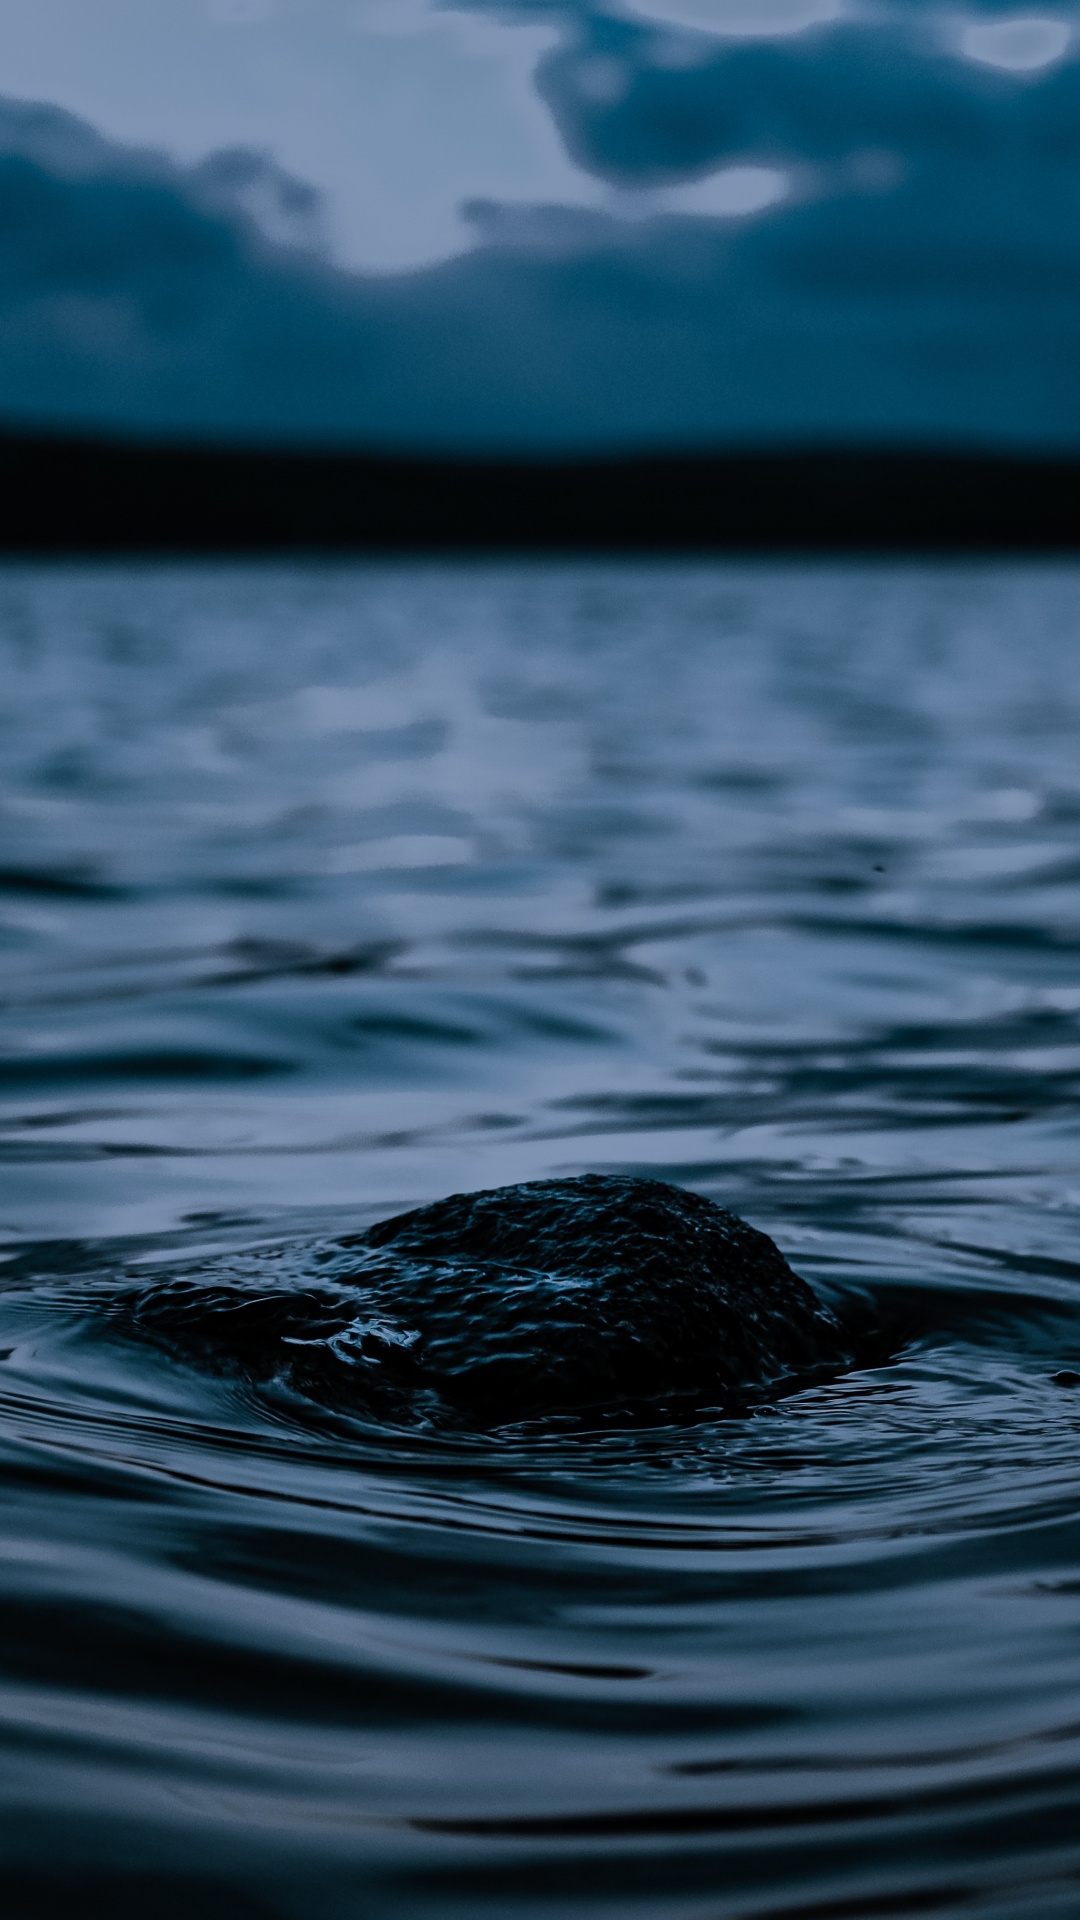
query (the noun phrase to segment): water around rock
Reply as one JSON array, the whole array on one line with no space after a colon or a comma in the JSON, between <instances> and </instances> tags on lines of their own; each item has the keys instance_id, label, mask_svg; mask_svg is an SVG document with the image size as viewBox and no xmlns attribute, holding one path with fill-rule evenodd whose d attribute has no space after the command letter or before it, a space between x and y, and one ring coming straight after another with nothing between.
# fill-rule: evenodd
<instances>
[{"instance_id":1,"label":"water around rock","mask_svg":"<svg viewBox=\"0 0 1080 1920\"><path fill-rule=\"evenodd\" d=\"M9 567L0 585L0 951L0 1477L0 1789L5 1917L258 1915L270 1920L824 1920L824 1915L1075 1920L1080 1872L1080 866L1080 570L1072 563L369 562ZM754 1386L618 1401L531 1415L488 1402L440 1339L545 1337L600 1294L522 1211L533 1184L593 1173L649 1176L762 1226L841 1323L857 1362ZM639 1233L633 1315L647 1387L702 1346L667 1227L652 1237L666 1282L650 1288ZM434 1196L512 1188L495 1266L525 1289L494 1291L454 1200L408 1215Z\"/></svg>"},{"instance_id":2,"label":"water around rock","mask_svg":"<svg viewBox=\"0 0 1080 1920\"><path fill-rule=\"evenodd\" d=\"M699 1194L654 1179L593 1174L457 1195L386 1221L335 1245L291 1250L286 1278L272 1253L252 1272L212 1271L167 1282L134 1299L133 1314L139 1329L264 1380L283 1377L313 1397L381 1413L452 1411L484 1422L543 1415L559 1409L643 1410L690 1397L715 1407L753 1390L789 1387L851 1364L851 1340L767 1236Z\"/></svg>"}]
</instances>

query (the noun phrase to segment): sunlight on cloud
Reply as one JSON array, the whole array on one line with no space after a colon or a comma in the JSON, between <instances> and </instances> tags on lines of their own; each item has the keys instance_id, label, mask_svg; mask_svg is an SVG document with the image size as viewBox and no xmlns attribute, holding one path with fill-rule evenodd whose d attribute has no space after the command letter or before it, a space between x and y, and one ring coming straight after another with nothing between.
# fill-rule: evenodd
<instances>
[{"instance_id":1,"label":"sunlight on cloud","mask_svg":"<svg viewBox=\"0 0 1080 1920\"><path fill-rule=\"evenodd\" d=\"M724 167L705 178L663 191L655 196L658 210L669 213L728 219L751 216L779 203L790 193L790 177L783 169L748 164Z\"/></svg>"},{"instance_id":2,"label":"sunlight on cloud","mask_svg":"<svg viewBox=\"0 0 1080 1920\"><path fill-rule=\"evenodd\" d=\"M1064 55L1072 38L1072 28L1064 21L1045 17L1024 16L1001 20L982 21L968 26L960 36L961 53L974 62L1014 73L1033 73L1052 66Z\"/></svg>"},{"instance_id":3,"label":"sunlight on cloud","mask_svg":"<svg viewBox=\"0 0 1080 1920\"><path fill-rule=\"evenodd\" d=\"M850 10L844 0L641 0L634 10L636 14L674 25L702 29L724 36L754 39L777 38L801 32L808 28L844 17Z\"/></svg>"}]
</instances>

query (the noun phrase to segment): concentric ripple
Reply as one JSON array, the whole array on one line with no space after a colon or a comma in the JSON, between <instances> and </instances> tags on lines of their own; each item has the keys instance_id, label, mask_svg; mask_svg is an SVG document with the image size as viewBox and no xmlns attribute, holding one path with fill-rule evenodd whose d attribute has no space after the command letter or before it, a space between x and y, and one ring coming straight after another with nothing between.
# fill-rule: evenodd
<instances>
[{"instance_id":1,"label":"concentric ripple","mask_svg":"<svg viewBox=\"0 0 1080 1920\"><path fill-rule=\"evenodd\" d=\"M7 702L0 718L0 1169L0 1486L0 1826L5 1914L215 1920L555 1920L868 1920L885 1915L1070 1916L1080 1904L1080 971L1080 691L1074 666L1080 575L1073 567L476 566L6 570L0 581ZM295 1369L223 1367L195 1343L150 1338L130 1306L192 1281L295 1297L334 1248L439 1195L595 1172L655 1177L709 1197L767 1232L843 1325L872 1331L851 1366L738 1405L674 1404L643 1419L511 1403L479 1423L320 1393Z\"/></svg>"}]
</instances>

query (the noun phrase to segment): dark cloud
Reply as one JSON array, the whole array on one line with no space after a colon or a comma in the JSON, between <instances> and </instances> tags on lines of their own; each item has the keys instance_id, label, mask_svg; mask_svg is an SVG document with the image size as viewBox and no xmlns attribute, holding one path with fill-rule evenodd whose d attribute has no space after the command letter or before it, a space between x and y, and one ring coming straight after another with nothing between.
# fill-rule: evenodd
<instances>
[{"instance_id":1,"label":"dark cloud","mask_svg":"<svg viewBox=\"0 0 1080 1920\"><path fill-rule=\"evenodd\" d=\"M720 43L540 0L516 12L549 15L563 30L537 81L578 162L616 187L657 190L648 218L544 208L475 207L476 250L434 269L376 279L336 272L320 253L318 197L259 157L236 151L185 171L158 155L122 150L57 110L0 104L0 413L9 420L94 425L158 433L442 447L680 444L837 438L1072 446L1080 443L1080 64L1022 78L948 54L931 10L911 7L897 20L845 23L774 41ZM745 222L681 217L663 211L666 186L747 159L791 169L789 201Z\"/></svg>"},{"instance_id":2,"label":"dark cloud","mask_svg":"<svg viewBox=\"0 0 1080 1920\"><path fill-rule=\"evenodd\" d=\"M1080 67L1070 62L1034 81L959 58L941 44L942 25L916 13L893 22L841 22L772 41L721 41L702 35L678 35L614 18L586 15L542 63L537 82L570 151L582 166L621 185L683 176L749 153L806 161L832 161L862 149L896 148L912 165L936 170L963 163L1074 166L1080 156Z\"/></svg>"}]
</instances>

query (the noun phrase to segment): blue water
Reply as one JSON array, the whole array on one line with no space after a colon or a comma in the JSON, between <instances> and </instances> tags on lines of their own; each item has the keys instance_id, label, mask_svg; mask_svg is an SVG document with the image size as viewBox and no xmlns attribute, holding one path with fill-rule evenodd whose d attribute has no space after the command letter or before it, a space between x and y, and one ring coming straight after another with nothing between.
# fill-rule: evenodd
<instances>
[{"instance_id":1,"label":"blue water","mask_svg":"<svg viewBox=\"0 0 1080 1920\"><path fill-rule=\"evenodd\" d=\"M6 567L0 575L2 901L0 1420L0 1832L9 1912L289 1920L521 1915L741 1920L859 1920L881 1914L1075 1915L1080 1897L1080 1325L1080 760L1080 571L1074 565L416 564ZM587 1170L648 1172L712 1196L772 1234L796 1269L835 1300L869 1299L901 1315L907 1335L882 1362L748 1413L637 1429L406 1432L145 1345L113 1311L123 1289L186 1269L303 1268L307 1245L452 1191Z\"/></svg>"}]
</instances>

